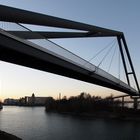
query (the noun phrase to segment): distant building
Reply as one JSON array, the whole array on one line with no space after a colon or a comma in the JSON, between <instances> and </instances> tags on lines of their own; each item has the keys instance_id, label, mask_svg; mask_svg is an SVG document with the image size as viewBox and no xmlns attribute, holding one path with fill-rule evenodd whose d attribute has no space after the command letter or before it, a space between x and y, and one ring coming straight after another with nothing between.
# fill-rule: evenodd
<instances>
[{"instance_id":1,"label":"distant building","mask_svg":"<svg viewBox=\"0 0 140 140\"><path fill-rule=\"evenodd\" d=\"M6 105L17 105L19 101L18 99L14 99L8 98L4 100L3 104Z\"/></svg>"},{"instance_id":2,"label":"distant building","mask_svg":"<svg viewBox=\"0 0 140 140\"><path fill-rule=\"evenodd\" d=\"M51 100L53 100L53 98L51 97L36 97L34 93L33 92L32 96L25 96L24 100L25 99L24 101L26 105L32 105L30 106L39 105L45 105L46 103L47 102Z\"/></svg>"},{"instance_id":3,"label":"distant building","mask_svg":"<svg viewBox=\"0 0 140 140\"><path fill-rule=\"evenodd\" d=\"M51 97L36 97L34 93L33 92L32 96L26 96L19 99L14 99L8 98L4 100L3 104L6 105L13 105L28 106L46 106L44 105L48 102L50 102L54 99Z\"/></svg>"}]
</instances>

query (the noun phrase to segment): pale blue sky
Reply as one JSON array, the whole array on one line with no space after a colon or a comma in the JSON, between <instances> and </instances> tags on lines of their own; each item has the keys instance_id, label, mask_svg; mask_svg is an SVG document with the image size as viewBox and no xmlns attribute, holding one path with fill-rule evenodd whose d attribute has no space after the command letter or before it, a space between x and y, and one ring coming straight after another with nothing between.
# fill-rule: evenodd
<instances>
[{"instance_id":1,"label":"pale blue sky","mask_svg":"<svg viewBox=\"0 0 140 140\"><path fill-rule=\"evenodd\" d=\"M140 1L138 0L42 0L38 1L32 0L1 0L0 4L11 6L28 10L42 13L59 17L73 20L87 23L99 26L108 28L122 31L125 34L134 65L139 81L140 81L140 66L139 62L140 44L140 39L139 35L140 31ZM83 82L48 73L7 63L0 61L0 82L1 80L0 89L0 96L3 98L12 97L16 97L16 98L34 93L39 96L52 96L56 98L58 95L58 93L62 93L62 95L68 95L66 96L76 95L83 91L88 92L92 94L105 96L114 93L120 94L120 93L97 86ZM56 40L54 41L63 46L84 58L88 59L92 57L96 50L99 44L105 46L110 41L106 38L105 41L101 41L104 40L99 38L97 42L96 39L89 39L85 40L75 39L74 40L68 39L63 40Z\"/></svg>"}]
</instances>

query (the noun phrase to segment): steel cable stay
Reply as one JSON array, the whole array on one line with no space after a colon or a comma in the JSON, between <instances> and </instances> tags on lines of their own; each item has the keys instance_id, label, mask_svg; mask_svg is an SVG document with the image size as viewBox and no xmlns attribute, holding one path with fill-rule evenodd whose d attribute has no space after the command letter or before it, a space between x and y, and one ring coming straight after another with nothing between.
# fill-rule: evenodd
<instances>
[{"instance_id":1,"label":"steel cable stay","mask_svg":"<svg viewBox=\"0 0 140 140\"><path fill-rule=\"evenodd\" d=\"M121 75L120 71L121 67L121 59L120 50L118 48L118 79L120 80Z\"/></svg>"},{"instance_id":2,"label":"steel cable stay","mask_svg":"<svg viewBox=\"0 0 140 140\"><path fill-rule=\"evenodd\" d=\"M110 69L112 65L112 64L115 54L117 47L116 45L112 54L110 62L109 67L107 71L109 74Z\"/></svg>"},{"instance_id":3,"label":"steel cable stay","mask_svg":"<svg viewBox=\"0 0 140 140\"><path fill-rule=\"evenodd\" d=\"M114 42L111 46L103 57L99 64L96 66L99 68L103 62L109 54L115 45L116 42Z\"/></svg>"},{"instance_id":4,"label":"steel cable stay","mask_svg":"<svg viewBox=\"0 0 140 140\"><path fill-rule=\"evenodd\" d=\"M118 67L118 69L117 73L118 71L117 75L118 79L126 83L127 83L127 80L125 76L124 67L122 65L123 62L122 62L120 50L118 45L117 48L118 46L118 59L117 57L118 61L118 65L117 63ZM123 76L123 77L122 78L122 76Z\"/></svg>"},{"instance_id":5,"label":"steel cable stay","mask_svg":"<svg viewBox=\"0 0 140 140\"><path fill-rule=\"evenodd\" d=\"M109 45L112 45L115 41L115 39L108 44L102 49L99 51L93 56L88 60L87 61L84 65L84 66L88 64L89 63L94 59L105 50L109 47L111 46Z\"/></svg>"}]
</instances>

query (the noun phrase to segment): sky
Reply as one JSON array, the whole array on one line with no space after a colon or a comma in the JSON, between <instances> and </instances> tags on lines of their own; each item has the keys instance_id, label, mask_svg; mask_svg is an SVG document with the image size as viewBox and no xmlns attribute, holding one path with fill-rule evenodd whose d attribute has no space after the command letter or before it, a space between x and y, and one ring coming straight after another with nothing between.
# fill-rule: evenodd
<instances>
[{"instance_id":1,"label":"sky","mask_svg":"<svg viewBox=\"0 0 140 140\"><path fill-rule=\"evenodd\" d=\"M128 45L135 69L139 83L140 83L140 66L139 61L140 43L140 39L139 35L140 31L140 1L138 0L104 0L42 0L38 1L32 0L0 0L0 4L23 9L50 15L68 19L86 23L107 28L124 32ZM103 97L108 96L111 94L118 95L122 94L122 93L109 89L98 86L84 82L49 73L37 70L0 61L0 99L9 98L18 98L26 96L30 96L33 92L37 96L52 96L55 98L57 98L60 92L64 96L66 95L67 97L77 95L82 92L86 92L92 95L101 96ZM70 39L52 40L67 49L73 52L83 58L88 60L96 53L99 46L105 46L109 43L110 39L98 39L93 38L89 39ZM111 71L116 72L116 68ZM33 27L35 31L37 28Z\"/></svg>"}]
</instances>

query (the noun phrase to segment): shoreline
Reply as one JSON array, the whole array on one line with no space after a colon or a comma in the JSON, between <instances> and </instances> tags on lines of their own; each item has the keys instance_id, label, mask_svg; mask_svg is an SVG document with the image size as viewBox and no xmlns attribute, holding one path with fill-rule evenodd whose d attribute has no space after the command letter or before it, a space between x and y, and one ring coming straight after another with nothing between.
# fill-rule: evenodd
<instances>
[{"instance_id":1,"label":"shoreline","mask_svg":"<svg viewBox=\"0 0 140 140\"><path fill-rule=\"evenodd\" d=\"M96 119L94 118L99 119L112 119L116 120L131 121L139 121L140 123L140 116L132 116L129 114L123 114L111 112L103 111L105 112L100 111L102 112L87 113L81 113L67 112L51 111L45 111L48 113L55 113L65 115L69 115L75 117L84 117L88 119L90 118L91 119Z\"/></svg>"},{"instance_id":2,"label":"shoreline","mask_svg":"<svg viewBox=\"0 0 140 140\"><path fill-rule=\"evenodd\" d=\"M6 132L0 130L0 140L22 140L22 139L12 134L10 134Z\"/></svg>"}]
</instances>

